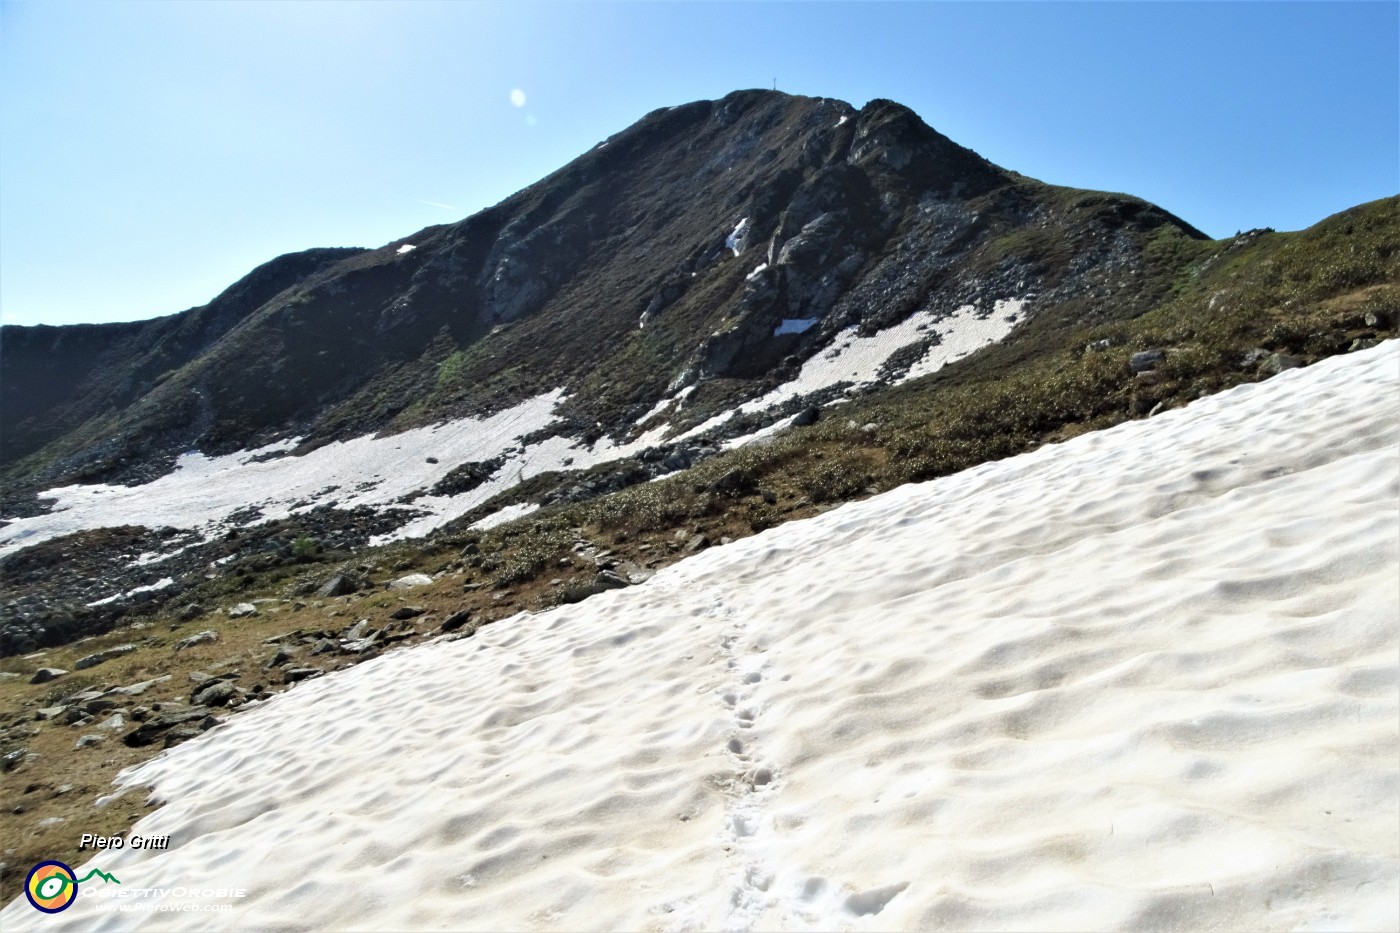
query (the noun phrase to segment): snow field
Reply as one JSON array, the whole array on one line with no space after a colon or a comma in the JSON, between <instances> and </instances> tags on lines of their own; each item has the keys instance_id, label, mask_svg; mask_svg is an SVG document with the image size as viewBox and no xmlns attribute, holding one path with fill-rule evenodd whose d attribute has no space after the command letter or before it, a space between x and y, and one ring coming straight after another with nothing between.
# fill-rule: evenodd
<instances>
[{"instance_id":1,"label":"snow field","mask_svg":"<svg viewBox=\"0 0 1400 933\"><path fill-rule=\"evenodd\" d=\"M1397 810L1400 648L1400 431L1392 404L1400 381L1400 345L1394 342L1201 400L1191 406L853 504L700 554L635 587L392 654L300 686L122 775L125 786L151 785L163 803L132 831L170 837L170 850L105 852L92 863L132 884L247 888L228 913L103 913L100 885L59 916L41 916L19 900L0 913L5 930L222 929L1393 929L1400 925L1400 814Z\"/></svg>"}]
</instances>

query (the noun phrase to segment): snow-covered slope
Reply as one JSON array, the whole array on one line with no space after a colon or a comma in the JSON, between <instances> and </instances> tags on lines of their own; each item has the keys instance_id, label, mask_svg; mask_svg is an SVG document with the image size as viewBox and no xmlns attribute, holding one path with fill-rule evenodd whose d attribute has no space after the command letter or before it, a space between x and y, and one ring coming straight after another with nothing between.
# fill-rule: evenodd
<instances>
[{"instance_id":1,"label":"snow-covered slope","mask_svg":"<svg viewBox=\"0 0 1400 933\"><path fill-rule=\"evenodd\" d=\"M589 444L561 435L525 443L524 438L558 422L558 407L567 395L563 389L545 393L484 418L466 418L382 437L372 434L328 444L300 457L283 456L299 439L212 458L194 450L179 458L175 471L145 485L74 485L47 490L42 497L55 501L51 512L13 520L0 531L0 557L60 535L118 525L168 526L212 536L226 532L232 518L255 506L267 522L333 502L344 510L366 505L380 509L403 508L404 497L419 493L407 507L422 513L373 543L425 535L530 477L554 470L581 469L633 455L662 442L688 440L720 426L739 413L759 413L845 382L858 388L874 382L891 354L933 334L940 340L897 381L934 373L946 364L1004 338L1014 326L1022 301L999 302L982 316L970 305L941 320L924 311L869 338L858 337L855 325L837 334L827 347L811 359L794 381L673 437L672 423L653 418L672 404L684 405L686 389L666 398L636 423L647 428L621 444L605 438ZM503 461L486 483L456 496L424 494L460 464L496 459ZM729 449L789 426L791 417L750 435L733 438L724 444ZM527 513L530 508L514 507L482 524L505 521Z\"/></svg>"},{"instance_id":2,"label":"snow-covered slope","mask_svg":"<svg viewBox=\"0 0 1400 933\"><path fill-rule=\"evenodd\" d=\"M170 835L170 850L105 852L90 863L121 878L121 887L90 881L63 915L41 916L20 899L0 913L5 930L178 929L1394 929L1400 922L1396 741L1400 539L1400 346L1393 342L1205 399L1186 408L887 494L698 555L636 587L393 654L304 685L124 775L129 786L149 784L166 804L135 826L137 835Z\"/></svg>"}]
</instances>

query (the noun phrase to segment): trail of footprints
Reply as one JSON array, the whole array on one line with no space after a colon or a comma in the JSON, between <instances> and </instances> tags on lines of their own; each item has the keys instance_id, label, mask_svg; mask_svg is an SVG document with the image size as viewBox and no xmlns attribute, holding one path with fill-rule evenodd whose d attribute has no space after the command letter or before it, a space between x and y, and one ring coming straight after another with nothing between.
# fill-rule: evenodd
<instances>
[{"instance_id":1,"label":"trail of footprints","mask_svg":"<svg viewBox=\"0 0 1400 933\"><path fill-rule=\"evenodd\" d=\"M763 846L763 835L770 830L765 814L767 801L779 787L771 766L765 762L754 727L762 710L760 691L768 665L764 653L752 653L752 646L745 641L748 620L720 602L717 613L733 620L720 639L720 650L728 675L728 683L717 692L731 722L724 750L733 766L734 779L730 785L731 798L723 831L726 854L740 863L726 884L730 901L721 928L726 931L749 931L775 899L770 893L776 873Z\"/></svg>"},{"instance_id":2,"label":"trail of footprints","mask_svg":"<svg viewBox=\"0 0 1400 933\"><path fill-rule=\"evenodd\" d=\"M731 721L723 750L732 765L732 777L728 782L729 802L721 835L727 857L737 863L721 890L729 891L729 901L720 929L744 933L760 925L807 926L829 924L835 912L843 909L852 919L877 914L909 885L904 882L869 891L847 893L843 887L790 866L780 874L779 860L768 839L773 830L767 809L782 787L782 771L764 755L758 724L767 704L763 700L764 684L774 679L767 650L757 647L749 636L747 619L717 598L714 614L731 620L720 639L720 656L728 673L728 683L716 692ZM777 679L787 681L790 674Z\"/></svg>"}]
</instances>

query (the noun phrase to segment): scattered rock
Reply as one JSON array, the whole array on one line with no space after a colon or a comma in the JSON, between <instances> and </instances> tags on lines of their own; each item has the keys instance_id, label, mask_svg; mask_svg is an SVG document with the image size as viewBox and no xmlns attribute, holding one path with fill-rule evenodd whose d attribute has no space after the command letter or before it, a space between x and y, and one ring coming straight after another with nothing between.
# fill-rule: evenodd
<instances>
[{"instance_id":1,"label":"scattered rock","mask_svg":"<svg viewBox=\"0 0 1400 933\"><path fill-rule=\"evenodd\" d=\"M7 772L15 770L25 759L29 751L25 748L17 748L0 756L0 771Z\"/></svg>"},{"instance_id":2,"label":"scattered rock","mask_svg":"<svg viewBox=\"0 0 1400 933\"><path fill-rule=\"evenodd\" d=\"M173 647L174 652L178 652L193 647L216 642L219 636L217 632L212 630L205 630L177 641ZM255 609L253 614L257 614Z\"/></svg>"},{"instance_id":3,"label":"scattered rock","mask_svg":"<svg viewBox=\"0 0 1400 933\"><path fill-rule=\"evenodd\" d=\"M1242 369L1251 369L1256 367L1262 361L1270 355L1270 351L1263 348L1255 347L1245 352L1242 359L1241 366Z\"/></svg>"},{"instance_id":4,"label":"scattered rock","mask_svg":"<svg viewBox=\"0 0 1400 933\"><path fill-rule=\"evenodd\" d=\"M227 705L239 692L232 682L220 680L198 688L193 693L191 699L193 703L200 706L219 707Z\"/></svg>"},{"instance_id":5,"label":"scattered rock","mask_svg":"<svg viewBox=\"0 0 1400 933\"><path fill-rule=\"evenodd\" d=\"M282 645L264 667L268 668L277 667L287 663L296 657L296 650Z\"/></svg>"},{"instance_id":6,"label":"scattered rock","mask_svg":"<svg viewBox=\"0 0 1400 933\"><path fill-rule=\"evenodd\" d=\"M402 620L411 619L424 614L427 610L423 607L411 606L403 606L394 611L389 618L396 620Z\"/></svg>"},{"instance_id":7,"label":"scattered rock","mask_svg":"<svg viewBox=\"0 0 1400 933\"><path fill-rule=\"evenodd\" d=\"M370 624L368 619L361 619L341 632L341 637L347 640L358 640L364 637Z\"/></svg>"},{"instance_id":8,"label":"scattered rock","mask_svg":"<svg viewBox=\"0 0 1400 933\"><path fill-rule=\"evenodd\" d=\"M315 591L315 596L321 598L332 598L351 594L359 588L357 581L345 574L336 574Z\"/></svg>"},{"instance_id":9,"label":"scattered rock","mask_svg":"<svg viewBox=\"0 0 1400 933\"><path fill-rule=\"evenodd\" d=\"M107 649L79 659L74 666L77 670L88 669L137 650L135 645L127 644Z\"/></svg>"},{"instance_id":10,"label":"scattered rock","mask_svg":"<svg viewBox=\"0 0 1400 933\"><path fill-rule=\"evenodd\" d=\"M793 418L792 425L797 427L808 426L814 424L819 420L821 412L817 406L808 406L801 411Z\"/></svg>"},{"instance_id":11,"label":"scattered rock","mask_svg":"<svg viewBox=\"0 0 1400 933\"><path fill-rule=\"evenodd\" d=\"M1348 352L1353 352L1372 348L1379 345L1380 341L1375 338L1357 338L1348 346Z\"/></svg>"},{"instance_id":12,"label":"scattered rock","mask_svg":"<svg viewBox=\"0 0 1400 933\"><path fill-rule=\"evenodd\" d=\"M202 731L215 725L217 721L205 706L181 707L177 704L162 704L160 714L145 721L138 727L124 737L124 744L130 747L143 747L154 743L165 733L182 726Z\"/></svg>"},{"instance_id":13,"label":"scattered rock","mask_svg":"<svg viewBox=\"0 0 1400 933\"><path fill-rule=\"evenodd\" d=\"M1392 318L1390 312L1383 310L1373 310L1366 313L1363 318L1364 323L1367 327L1378 328L1388 328L1391 324Z\"/></svg>"},{"instance_id":14,"label":"scattered rock","mask_svg":"<svg viewBox=\"0 0 1400 933\"><path fill-rule=\"evenodd\" d=\"M1155 348L1134 353L1129 361L1129 367L1134 374L1154 369L1166 359L1166 350Z\"/></svg>"},{"instance_id":15,"label":"scattered rock","mask_svg":"<svg viewBox=\"0 0 1400 933\"><path fill-rule=\"evenodd\" d=\"M631 585L630 582L611 570L604 570L595 575L592 586L595 592L602 592L607 590L625 588Z\"/></svg>"},{"instance_id":16,"label":"scattered rock","mask_svg":"<svg viewBox=\"0 0 1400 933\"><path fill-rule=\"evenodd\" d=\"M128 686L116 688L109 692L112 695L125 696L139 696L156 684L167 681L171 679L170 675L163 676L140 682ZM206 677L208 675L200 675Z\"/></svg>"},{"instance_id":17,"label":"scattered rock","mask_svg":"<svg viewBox=\"0 0 1400 933\"><path fill-rule=\"evenodd\" d=\"M687 541L682 550L687 553L693 553L701 550L708 546L711 542L704 534L696 534Z\"/></svg>"},{"instance_id":18,"label":"scattered rock","mask_svg":"<svg viewBox=\"0 0 1400 933\"><path fill-rule=\"evenodd\" d=\"M182 608L177 615L178 620L182 622L188 622L204 614L204 608L197 604L191 603Z\"/></svg>"},{"instance_id":19,"label":"scattered rock","mask_svg":"<svg viewBox=\"0 0 1400 933\"><path fill-rule=\"evenodd\" d=\"M49 682L63 675L69 673L65 670L54 668L41 668L34 673L29 682L31 684L41 684Z\"/></svg>"},{"instance_id":20,"label":"scattered rock","mask_svg":"<svg viewBox=\"0 0 1400 933\"><path fill-rule=\"evenodd\" d=\"M37 710L35 714L35 719L41 721L56 719L63 715L67 708L60 705L58 706L45 707Z\"/></svg>"},{"instance_id":21,"label":"scattered rock","mask_svg":"<svg viewBox=\"0 0 1400 933\"><path fill-rule=\"evenodd\" d=\"M412 588L420 586L429 585L433 582L432 578L425 574L419 573L409 574L394 580L389 585L390 588L395 590Z\"/></svg>"},{"instance_id":22,"label":"scattered rock","mask_svg":"<svg viewBox=\"0 0 1400 933\"><path fill-rule=\"evenodd\" d=\"M444 620L440 627L440 631L447 632L455 631L461 628L468 623L472 614L470 610L464 609L453 613Z\"/></svg>"},{"instance_id":23,"label":"scattered rock","mask_svg":"<svg viewBox=\"0 0 1400 933\"><path fill-rule=\"evenodd\" d=\"M1290 355L1279 353L1273 353L1266 357L1259 366L1259 371L1266 375L1276 375L1284 370L1302 367L1302 360Z\"/></svg>"},{"instance_id":24,"label":"scattered rock","mask_svg":"<svg viewBox=\"0 0 1400 933\"><path fill-rule=\"evenodd\" d=\"M107 731L114 731L123 728L126 723L124 716L119 712L115 712L109 717L98 724L97 728Z\"/></svg>"},{"instance_id":25,"label":"scattered rock","mask_svg":"<svg viewBox=\"0 0 1400 933\"><path fill-rule=\"evenodd\" d=\"M258 616L258 609L251 603L244 602L236 605L227 611L227 616L232 619L254 616Z\"/></svg>"},{"instance_id":26,"label":"scattered rock","mask_svg":"<svg viewBox=\"0 0 1400 933\"><path fill-rule=\"evenodd\" d=\"M88 734L82 736L74 746L78 749L97 745L103 742L105 737L97 734Z\"/></svg>"},{"instance_id":27,"label":"scattered rock","mask_svg":"<svg viewBox=\"0 0 1400 933\"><path fill-rule=\"evenodd\" d=\"M283 682L289 684L308 679L321 676L324 672L317 668L293 668L285 671L283 675Z\"/></svg>"}]
</instances>

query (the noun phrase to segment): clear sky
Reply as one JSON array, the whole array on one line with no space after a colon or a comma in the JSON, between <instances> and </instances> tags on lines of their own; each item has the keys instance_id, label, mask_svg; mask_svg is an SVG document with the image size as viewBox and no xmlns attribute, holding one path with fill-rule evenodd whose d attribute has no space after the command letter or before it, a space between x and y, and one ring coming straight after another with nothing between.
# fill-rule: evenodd
<instances>
[{"instance_id":1,"label":"clear sky","mask_svg":"<svg viewBox=\"0 0 1400 933\"><path fill-rule=\"evenodd\" d=\"M1144 196L1216 237L1259 226L1298 230L1351 205L1400 192L1400 5L1395 2L569 3L411 2L124 2L120 0L0 0L0 314L8 324L144 319L202 304L258 264L282 253L317 246L378 246L432 224L459 220L529 184L656 108L760 86L856 104L884 96L908 105L939 131L1001 165L1046 181Z\"/></svg>"}]
</instances>

